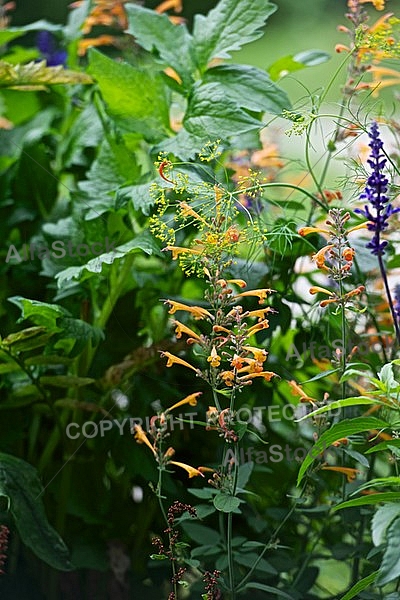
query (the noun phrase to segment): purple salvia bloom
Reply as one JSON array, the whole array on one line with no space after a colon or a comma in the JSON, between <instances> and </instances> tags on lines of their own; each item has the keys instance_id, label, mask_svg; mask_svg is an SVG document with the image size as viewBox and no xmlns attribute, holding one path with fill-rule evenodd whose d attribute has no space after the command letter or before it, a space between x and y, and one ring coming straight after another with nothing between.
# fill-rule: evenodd
<instances>
[{"instance_id":1,"label":"purple salvia bloom","mask_svg":"<svg viewBox=\"0 0 400 600\"><path fill-rule=\"evenodd\" d=\"M65 67L67 58L67 52L61 49L57 49L55 39L53 35L49 31L43 30L38 33L37 38L37 47L41 53L43 59L45 59L47 63L47 66L57 66L61 65Z\"/></svg>"},{"instance_id":2,"label":"purple salvia bloom","mask_svg":"<svg viewBox=\"0 0 400 600\"><path fill-rule=\"evenodd\" d=\"M367 226L369 230L374 232L373 239L365 246L370 249L373 254L379 256L383 255L388 242L380 239L381 234L389 225L388 220L390 216L400 211L400 208L394 208L390 202L387 195L388 187L388 180L384 173L387 160L383 151L383 143L380 137L378 125L375 121L371 127L369 134L370 141L369 145L371 149L370 157L367 162L373 170L368 178L364 192L360 195L360 199L366 200L370 203L364 206L364 209L356 209L354 212L361 214L368 219L369 223ZM372 206L373 212L370 211Z\"/></svg>"}]
</instances>

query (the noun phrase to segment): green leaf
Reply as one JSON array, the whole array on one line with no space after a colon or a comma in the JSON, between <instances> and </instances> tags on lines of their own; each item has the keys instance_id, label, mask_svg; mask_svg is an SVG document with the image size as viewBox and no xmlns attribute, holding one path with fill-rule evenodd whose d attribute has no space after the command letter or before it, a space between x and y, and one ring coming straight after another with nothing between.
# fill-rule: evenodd
<instances>
[{"instance_id":1,"label":"green leaf","mask_svg":"<svg viewBox=\"0 0 400 600\"><path fill-rule=\"evenodd\" d=\"M220 65L212 68L206 71L203 78L204 83L220 83L224 88L229 99L235 101L238 106L257 112L266 112L274 114L280 114L283 109L289 110L291 106L290 101L286 93L275 83L270 78L266 72L258 68L247 65Z\"/></svg>"},{"instance_id":2,"label":"green leaf","mask_svg":"<svg viewBox=\"0 0 400 600\"><path fill-rule=\"evenodd\" d=\"M225 89L221 83L213 83L201 84L195 87L184 118L183 124L188 132L202 139L206 138L211 139L229 138L237 134L261 128L262 124L243 110L233 101L228 98Z\"/></svg>"},{"instance_id":3,"label":"green leaf","mask_svg":"<svg viewBox=\"0 0 400 600\"><path fill-rule=\"evenodd\" d=\"M192 540L200 544L205 545L212 545L216 546L221 541L220 534L212 528L204 526L199 523L190 521L184 521L181 525L182 527Z\"/></svg>"},{"instance_id":4,"label":"green leaf","mask_svg":"<svg viewBox=\"0 0 400 600\"><path fill-rule=\"evenodd\" d=\"M9 29L7 30L1 30L0 33L0 46L2 46L24 35L25 35L25 31L22 29Z\"/></svg>"},{"instance_id":5,"label":"green leaf","mask_svg":"<svg viewBox=\"0 0 400 600\"><path fill-rule=\"evenodd\" d=\"M301 52L295 55L288 55L280 58L269 67L268 70L272 80L275 81L290 73L309 67L318 65L328 61L331 58L329 54L324 51L318 50L309 50L307 51Z\"/></svg>"},{"instance_id":6,"label":"green leaf","mask_svg":"<svg viewBox=\"0 0 400 600\"><path fill-rule=\"evenodd\" d=\"M195 64L192 58L192 52L191 48L192 38L184 24L178 26L173 24L165 14L159 14L154 11L135 4L128 4L125 8L128 18L129 27L126 32L135 36L135 41L147 51L155 53L165 65L173 68L181 78L185 87L189 87L192 80L191 74L195 72Z\"/></svg>"},{"instance_id":7,"label":"green leaf","mask_svg":"<svg viewBox=\"0 0 400 600\"><path fill-rule=\"evenodd\" d=\"M21 319L30 319L41 327L42 331L46 328L52 331L60 331L60 327L57 326L57 319L64 317L70 317L71 315L66 309L56 304L51 304L25 298L21 296L14 296L7 299L21 309L22 314Z\"/></svg>"},{"instance_id":8,"label":"green leaf","mask_svg":"<svg viewBox=\"0 0 400 600\"><path fill-rule=\"evenodd\" d=\"M141 134L147 141L156 142L170 134L168 92L161 75L148 69L142 70L127 63L116 62L97 51L92 49L89 53L89 70L97 82L109 113L121 129L126 132L134 131Z\"/></svg>"},{"instance_id":9,"label":"green leaf","mask_svg":"<svg viewBox=\"0 0 400 600\"><path fill-rule=\"evenodd\" d=\"M368 454L372 453L386 450L390 450L389 446L400 448L400 440L392 439L394 440L387 440L380 443L366 450L365 453Z\"/></svg>"},{"instance_id":10,"label":"green leaf","mask_svg":"<svg viewBox=\"0 0 400 600\"><path fill-rule=\"evenodd\" d=\"M168 558L166 555L162 554L151 554L150 557L150 559L160 561L169 559Z\"/></svg>"},{"instance_id":11,"label":"green leaf","mask_svg":"<svg viewBox=\"0 0 400 600\"><path fill-rule=\"evenodd\" d=\"M387 502L391 501L400 500L399 493L397 492L385 492L383 493L376 493L344 502L332 508L332 512L356 506L373 505L382 502Z\"/></svg>"},{"instance_id":12,"label":"green leaf","mask_svg":"<svg viewBox=\"0 0 400 600\"><path fill-rule=\"evenodd\" d=\"M321 407L314 411L309 413L302 417L295 420L299 422L316 415L340 408L351 406L364 405L375 405L381 403L377 399L373 399L361 396L356 397L352 397L334 401L325 406Z\"/></svg>"},{"instance_id":13,"label":"green leaf","mask_svg":"<svg viewBox=\"0 0 400 600\"><path fill-rule=\"evenodd\" d=\"M400 517L398 517L394 520L393 520L387 529L387 542L379 572L378 578L376 580L376 585L383 586L396 579L400 576L400 555L399 551L400 541Z\"/></svg>"},{"instance_id":14,"label":"green leaf","mask_svg":"<svg viewBox=\"0 0 400 600\"><path fill-rule=\"evenodd\" d=\"M44 376L40 377L40 383L43 385L47 385L64 388L80 387L84 386L89 385L95 382L95 379L83 377L63 375L58 375L54 376Z\"/></svg>"},{"instance_id":15,"label":"green leaf","mask_svg":"<svg viewBox=\"0 0 400 600\"><path fill-rule=\"evenodd\" d=\"M289 595L283 591L277 588L268 585L255 582L250 582L245 585L244 590L250 589L254 589L267 592L276 596L283 598L287 600L292 600L292 596Z\"/></svg>"},{"instance_id":16,"label":"green leaf","mask_svg":"<svg viewBox=\"0 0 400 600\"><path fill-rule=\"evenodd\" d=\"M244 489L249 480L254 467L254 463L250 461L239 466L238 472L237 485L238 488L242 488Z\"/></svg>"},{"instance_id":17,"label":"green leaf","mask_svg":"<svg viewBox=\"0 0 400 600\"><path fill-rule=\"evenodd\" d=\"M222 492L220 492L214 497L213 501L215 508L219 511L227 513L233 512L237 510L241 502L239 498Z\"/></svg>"},{"instance_id":18,"label":"green leaf","mask_svg":"<svg viewBox=\"0 0 400 600\"><path fill-rule=\"evenodd\" d=\"M92 78L85 73L77 72L64 69L63 66L47 67L46 61L35 62L31 62L27 64L20 64L14 65L0 60L0 87L7 87L11 89L22 90L48 89L46 86L60 84L89 84L93 82Z\"/></svg>"},{"instance_id":19,"label":"green leaf","mask_svg":"<svg viewBox=\"0 0 400 600\"><path fill-rule=\"evenodd\" d=\"M230 58L230 52L238 50L244 45L257 39L263 35L262 29L268 17L275 12L277 7L267 0L220 0L216 7L205 16L197 14L194 19L193 35L194 41L194 49L199 68L204 69L213 58Z\"/></svg>"},{"instance_id":20,"label":"green leaf","mask_svg":"<svg viewBox=\"0 0 400 600\"><path fill-rule=\"evenodd\" d=\"M357 582L340 600L352 600L357 594L373 584L379 573L379 571L376 571Z\"/></svg>"},{"instance_id":21,"label":"green leaf","mask_svg":"<svg viewBox=\"0 0 400 600\"><path fill-rule=\"evenodd\" d=\"M383 506L377 509L372 519L371 525L372 535L372 540L375 546L379 546L385 542L386 536L386 531L392 522L396 519L400 517L400 502L390 502L392 503L387 503Z\"/></svg>"},{"instance_id":22,"label":"green leaf","mask_svg":"<svg viewBox=\"0 0 400 600\"><path fill-rule=\"evenodd\" d=\"M318 456L322 453L331 445L336 441L344 437L373 429L384 429L389 425L385 422L373 417L360 417L349 420L345 420L333 426L322 434L316 443L308 452L300 468L296 485L300 484L308 468Z\"/></svg>"},{"instance_id":23,"label":"green leaf","mask_svg":"<svg viewBox=\"0 0 400 600\"><path fill-rule=\"evenodd\" d=\"M0 453L0 496L4 496L9 499L9 509L13 517L20 536L24 544L28 546L39 558L54 568L65 571L73 569L68 557L68 549L56 531L51 527L46 518L41 497L43 490L36 471L33 467L24 461L8 454Z\"/></svg>"}]
</instances>

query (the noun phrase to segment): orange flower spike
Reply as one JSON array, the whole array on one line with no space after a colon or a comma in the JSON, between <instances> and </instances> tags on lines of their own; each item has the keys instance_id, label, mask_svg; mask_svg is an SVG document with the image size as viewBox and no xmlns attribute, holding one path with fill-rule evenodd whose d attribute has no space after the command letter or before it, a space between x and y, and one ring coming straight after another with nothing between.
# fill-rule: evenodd
<instances>
[{"instance_id":1,"label":"orange flower spike","mask_svg":"<svg viewBox=\"0 0 400 600\"><path fill-rule=\"evenodd\" d=\"M319 227L303 227L298 230L299 235L304 236L305 236L311 233L323 233L329 235L330 235L330 232L326 229Z\"/></svg>"},{"instance_id":2,"label":"orange flower spike","mask_svg":"<svg viewBox=\"0 0 400 600\"><path fill-rule=\"evenodd\" d=\"M186 311L192 314L195 319L203 319L207 317L214 319L210 312L203 308L196 306L189 306L179 302L167 299L164 303L170 305L169 314L174 314L178 310Z\"/></svg>"},{"instance_id":3,"label":"orange flower spike","mask_svg":"<svg viewBox=\"0 0 400 600\"><path fill-rule=\"evenodd\" d=\"M235 296L235 298L244 297L258 297L259 299L259 304L260 304L264 303L262 302L267 299L267 295L273 292L275 292L275 290L269 289L257 289L253 290L249 290L241 293Z\"/></svg>"},{"instance_id":4,"label":"orange flower spike","mask_svg":"<svg viewBox=\"0 0 400 600\"><path fill-rule=\"evenodd\" d=\"M326 289L319 286L312 286L309 291L310 294L314 295L318 293L322 293L330 296L334 296L335 294L329 290Z\"/></svg>"},{"instance_id":5,"label":"orange flower spike","mask_svg":"<svg viewBox=\"0 0 400 600\"><path fill-rule=\"evenodd\" d=\"M316 262L317 267L320 269L327 269L326 265L325 264L325 257L326 253L334 247L334 244L329 244L320 249L319 251L312 256L312 260Z\"/></svg>"},{"instance_id":6,"label":"orange flower spike","mask_svg":"<svg viewBox=\"0 0 400 600\"><path fill-rule=\"evenodd\" d=\"M154 448L147 437L147 436L143 429L140 425L136 424L133 427L134 433L134 437L137 443L141 444L143 443L148 446L155 456L157 456L157 454Z\"/></svg>"},{"instance_id":7,"label":"orange flower spike","mask_svg":"<svg viewBox=\"0 0 400 600\"><path fill-rule=\"evenodd\" d=\"M234 385L235 379L235 373L232 371L224 371L220 373L220 376L227 387L231 387Z\"/></svg>"},{"instance_id":8,"label":"orange flower spike","mask_svg":"<svg viewBox=\"0 0 400 600\"><path fill-rule=\"evenodd\" d=\"M174 319L174 323L176 327L175 332L176 338L179 339L181 338L183 333L187 334L192 342L196 341L201 342L201 339L198 334L197 334L192 330L184 324Z\"/></svg>"},{"instance_id":9,"label":"orange flower spike","mask_svg":"<svg viewBox=\"0 0 400 600\"><path fill-rule=\"evenodd\" d=\"M237 371L241 369L243 366L243 358L242 358L235 354L233 359L231 361L231 367L237 370Z\"/></svg>"},{"instance_id":10,"label":"orange flower spike","mask_svg":"<svg viewBox=\"0 0 400 600\"><path fill-rule=\"evenodd\" d=\"M168 465L169 464L172 464L181 468L185 470L188 474L189 478L196 477L194 476L199 476L204 477L203 473L198 469L184 463L179 462L175 461L169 461Z\"/></svg>"},{"instance_id":11,"label":"orange flower spike","mask_svg":"<svg viewBox=\"0 0 400 600\"><path fill-rule=\"evenodd\" d=\"M360 473L360 471L354 468L350 468L337 466L326 466L324 465L320 468L323 470L328 470L338 472L343 474L346 475L347 479L348 482L352 482L356 479L356 475Z\"/></svg>"},{"instance_id":12,"label":"orange flower spike","mask_svg":"<svg viewBox=\"0 0 400 600\"><path fill-rule=\"evenodd\" d=\"M161 352L161 356L166 358L168 359L166 367L170 367L174 364L184 366L196 372L198 374L199 370L184 360L174 355L169 352Z\"/></svg>"},{"instance_id":13,"label":"orange flower spike","mask_svg":"<svg viewBox=\"0 0 400 600\"><path fill-rule=\"evenodd\" d=\"M181 406L188 404L193 407L197 405L197 397L203 394L201 393L203 392L196 392L187 396L183 399L172 406L170 408L166 409L165 413L167 413Z\"/></svg>"},{"instance_id":14,"label":"orange flower spike","mask_svg":"<svg viewBox=\"0 0 400 600\"><path fill-rule=\"evenodd\" d=\"M170 446L164 454L164 460L168 460L174 456L175 452L174 448L171 447Z\"/></svg>"}]
</instances>

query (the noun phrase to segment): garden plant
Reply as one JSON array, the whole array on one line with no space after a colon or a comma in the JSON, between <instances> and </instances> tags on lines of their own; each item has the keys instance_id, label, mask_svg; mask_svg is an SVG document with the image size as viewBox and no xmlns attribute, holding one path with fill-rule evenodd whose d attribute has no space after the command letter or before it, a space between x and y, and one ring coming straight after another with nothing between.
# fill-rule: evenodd
<instances>
[{"instance_id":1,"label":"garden plant","mask_svg":"<svg viewBox=\"0 0 400 600\"><path fill-rule=\"evenodd\" d=\"M331 53L312 47L294 54L282 30L282 56L262 68L240 62L241 49L268 34L268 21L280 7L268 0L218 0L205 15L200 2L166 0L160 4L119 0L83 0L71 3L66 26L41 20L22 27L13 24L14 2L0 2L0 290L0 596L5 599L188 600L286 599L291 600L400 600L400 224L400 13L395 0L344 0L342 21L333 26L337 41ZM331 61L331 54L340 59L333 73L306 85L301 75Z\"/></svg>"}]
</instances>

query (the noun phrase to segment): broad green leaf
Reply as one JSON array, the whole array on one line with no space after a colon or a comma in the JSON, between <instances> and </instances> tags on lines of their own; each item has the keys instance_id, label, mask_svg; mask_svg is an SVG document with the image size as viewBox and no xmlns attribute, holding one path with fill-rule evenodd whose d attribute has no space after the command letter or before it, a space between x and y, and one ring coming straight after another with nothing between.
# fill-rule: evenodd
<instances>
[{"instance_id":1,"label":"broad green leaf","mask_svg":"<svg viewBox=\"0 0 400 600\"><path fill-rule=\"evenodd\" d=\"M57 326L57 319L70 316L72 315L64 308L56 304L51 304L25 298L18 296L13 296L8 300L20 308L22 313L21 320L26 319L30 319L39 325L42 329L47 328L53 331L60 331L60 327Z\"/></svg>"},{"instance_id":2,"label":"broad green leaf","mask_svg":"<svg viewBox=\"0 0 400 600\"><path fill-rule=\"evenodd\" d=\"M168 91L160 74L149 69L142 70L127 63L117 62L92 49L89 53L89 70L97 82L109 113L124 132L135 131L151 142L157 142L170 134L169 117Z\"/></svg>"},{"instance_id":3,"label":"broad green leaf","mask_svg":"<svg viewBox=\"0 0 400 600\"><path fill-rule=\"evenodd\" d=\"M255 40L262 36L262 29L268 17L275 12L277 7L267 0L220 0L216 7L205 16L197 14L194 19L193 35L194 41L194 49L199 68L204 69L213 58L230 58L230 53L240 49L243 45Z\"/></svg>"},{"instance_id":4,"label":"broad green leaf","mask_svg":"<svg viewBox=\"0 0 400 600\"><path fill-rule=\"evenodd\" d=\"M248 582L243 589L246 590L253 589L268 592L268 593L278 597L283 598L287 600L293 600L292 596L289 595L285 592L277 588L268 585L255 582Z\"/></svg>"},{"instance_id":5,"label":"broad green leaf","mask_svg":"<svg viewBox=\"0 0 400 600\"><path fill-rule=\"evenodd\" d=\"M191 521L184 521L181 525L185 532L189 535L191 539L200 544L207 545L215 545L219 544L221 540L220 535L217 531L209 527L207 527L199 523Z\"/></svg>"},{"instance_id":6,"label":"broad green leaf","mask_svg":"<svg viewBox=\"0 0 400 600\"><path fill-rule=\"evenodd\" d=\"M394 439L392 440L387 440L380 443L366 450L365 453L368 454L381 451L388 450L390 449L389 446L400 448L400 440L398 439Z\"/></svg>"},{"instance_id":7,"label":"broad green leaf","mask_svg":"<svg viewBox=\"0 0 400 600\"><path fill-rule=\"evenodd\" d=\"M234 555L235 562L247 567L252 568L257 560L256 570L274 575L278 574L276 568L269 563L263 558L259 559L259 555L254 552L247 552L244 554L238 553L240 552L235 552Z\"/></svg>"},{"instance_id":8,"label":"broad green leaf","mask_svg":"<svg viewBox=\"0 0 400 600\"><path fill-rule=\"evenodd\" d=\"M255 67L247 65L241 65L229 64L214 67L206 71L203 78L204 83L220 83L224 88L229 99L235 101L238 106L257 112L266 112L274 114L280 114L283 109L289 110L291 106L290 101L286 93L277 84L272 81L267 73Z\"/></svg>"},{"instance_id":9,"label":"broad green leaf","mask_svg":"<svg viewBox=\"0 0 400 600\"><path fill-rule=\"evenodd\" d=\"M400 502L390 502L392 503L387 503L383 506L378 508L373 516L371 524L372 536L372 540L375 546L379 546L385 542L386 536L386 531L392 522L396 519L400 517ZM400 493L399 495L399 501L400 499Z\"/></svg>"},{"instance_id":10,"label":"broad green leaf","mask_svg":"<svg viewBox=\"0 0 400 600\"><path fill-rule=\"evenodd\" d=\"M370 480L363 484L359 486L357 490L353 493L354 495L359 492L363 490L368 489L372 487L395 486L400 486L400 477L394 476L390 477L385 477L377 478Z\"/></svg>"},{"instance_id":11,"label":"broad green leaf","mask_svg":"<svg viewBox=\"0 0 400 600\"><path fill-rule=\"evenodd\" d=\"M385 390L389 391L393 388L395 388L400 384L394 379L393 366L391 363L383 365L381 369L378 374L379 379L385 385Z\"/></svg>"},{"instance_id":12,"label":"broad green leaf","mask_svg":"<svg viewBox=\"0 0 400 600\"><path fill-rule=\"evenodd\" d=\"M373 417L360 417L349 420L345 420L333 426L322 434L316 443L308 452L300 468L296 485L300 484L308 468L318 456L336 441L342 438L358 433L375 429L384 429L389 425L385 422Z\"/></svg>"},{"instance_id":13,"label":"broad green leaf","mask_svg":"<svg viewBox=\"0 0 400 600\"><path fill-rule=\"evenodd\" d=\"M384 553L381 565L380 564L379 574L376 580L376 584L379 586L383 586L396 579L400 576L400 555L399 551L400 543L400 517L398 517L394 520L393 520L387 529L387 544Z\"/></svg>"},{"instance_id":14,"label":"broad green leaf","mask_svg":"<svg viewBox=\"0 0 400 600\"><path fill-rule=\"evenodd\" d=\"M244 489L249 480L254 467L254 462L249 461L239 466L238 472L237 485L238 488L242 488Z\"/></svg>"},{"instance_id":15,"label":"broad green leaf","mask_svg":"<svg viewBox=\"0 0 400 600\"><path fill-rule=\"evenodd\" d=\"M303 51L296 54L293 57L295 61L301 64L305 67L310 67L325 63L331 59L331 55L323 50L313 50L309 50Z\"/></svg>"},{"instance_id":16,"label":"broad green leaf","mask_svg":"<svg viewBox=\"0 0 400 600\"><path fill-rule=\"evenodd\" d=\"M43 334L46 331L45 327L39 326L31 327L15 333L9 335L2 340L1 344L8 347L20 342L24 342L31 339ZM13 301L13 299L11 298L8 300Z\"/></svg>"},{"instance_id":17,"label":"broad green leaf","mask_svg":"<svg viewBox=\"0 0 400 600\"><path fill-rule=\"evenodd\" d=\"M0 33L0 45L2 46L24 35L25 35L25 31L21 29L9 29L7 30L1 30Z\"/></svg>"},{"instance_id":18,"label":"broad green leaf","mask_svg":"<svg viewBox=\"0 0 400 600\"><path fill-rule=\"evenodd\" d=\"M213 501L215 508L219 511L227 513L233 512L237 510L241 502L239 498L222 492L220 492L214 497Z\"/></svg>"},{"instance_id":19,"label":"broad green leaf","mask_svg":"<svg viewBox=\"0 0 400 600\"><path fill-rule=\"evenodd\" d=\"M192 38L184 24L178 25L174 25L165 14L159 14L153 10L145 8L136 4L127 4L125 8L128 18L129 26L126 32L135 36L135 41L147 51L155 53L164 64L173 68L179 75L185 87L189 87L192 80L192 74L195 70L195 64L192 58L192 51L191 46Z\"/></svg>"},{"instance_id":20,"label":"broad green leaf","mask_svg":"<svg viewBox=\"0 0 400 600\"><path fill-rule=\"evenodd\" d=\"M51 527L46 518L41 497L43 490L36 471L31 465L22 460L8 454L0 453L0 496L4 496L9 499L9 509L13 517L20 536L24 544L28 546L39 558L54 568L65 571L73 569L68 557L68 550L57 532Z\"/></svg>"},{"instance_id":21,"label":"broad green leaf","mask_svg":"<svg viewBox=\"0 0 400 600\"><path fill-rule=\"evenodd\" d=\"M400 500L400 494L397 492L386 492L382 493L376 493L344 502L332 508L332 512L356 506L373 505L382 502L386 502Z\"/></svg>"},{"instance_id":22,"label":"broad green leaf","mask_svg":"<svg viewBox=\"0 0 400 600\"><path fill-rule=\"evenodd\" d=\"M46 61L35 62L31 62L27 64L20 64L14 65L0 60L0 87L7 87L11 89L22 90L47 89L48 85L65 84L89 84L93 82L92 78L85 73L77 72L64 69L62 66L48 67Z\"/></svg>"},{"instance_id":23,"label":"broad green leaf","mask_svg":"<svg viewBox=\"0 0 400 600\"><path fill-rule=\"evenodd\" d=\"M155 560L159 561L166 560L169 558L164 554L151 554L150 557L151 560Z\"/></svg>"},{"instance_id":24,"label":"broad green leaf","mask_svg":"<svg viewBox=\"0 0 400 600\"><path fill-rule=\"evenodd\" d=\"M154 199L150 194L150 190L152 182L141 184L128 186L121 188L117 191L115 204L117 209L121 205L131 201L133 208L137 211L141 211L144 215L149 215L151 207L154 205Z\"/></svg>"},{"instance_id":25,"label":"broad green leaf","mask_svg":"<svg viewBox=\"0 0 400 600\"><path fill-rule=\"evenodd\" d=\"M358 593L369 587L369 586L373 584L379 573L379 571L376 571L357 582L340 600L351 600L356 597Z\"/></svg>"},{"instance_id":26,"label":"broad green leaf","mask_svg":"<svg viewBox=\"0 0 400 600\"><path fill-rule=\"evenodd\" d=\"M194 90L185 115L183 123L186 130L190 133L202 139L230 138L234 135L261 128L262 124L243 110L233 101L227 98L227 94L222 84L214 82L198 85Z\"/></svg>"},{"instance_id":27,"label":"broad green leaf","mask_svg":"<svg viewBox=\"0 0 400 600\"><path fill-rule=\"evenodd\" d=\"M336 410L338 408L342 408L350 406L365 405L371 405L384 404L374 399L361 396L357 397L353 397L334 401L325 406L321 407L314 411L309 413L302 417L295 420L300 422L306 419L322 413L328 412L332 410Z\"/></svg>"},{"instance_id":28,"label":"broad green leaf","mask_svg":"<svg viewBox=\"0 0 400 600\"><path fill-rule=\"evenodd\" d=\"M132 240L120 246L117 246L114 251L102 254L97 257L92 259L85 264L77 267L70 267L56 274L56 278L58 283L58 287L62 288L65 283L75 279L82 280L97 274L101 273L103 269L103 265L110 265L116 260L121 260L127 255L141 251L148 255L156 254L160 256L160 251L158 246L154 239L147 232L139 235Z\"/></svg>"}]
</instances>

